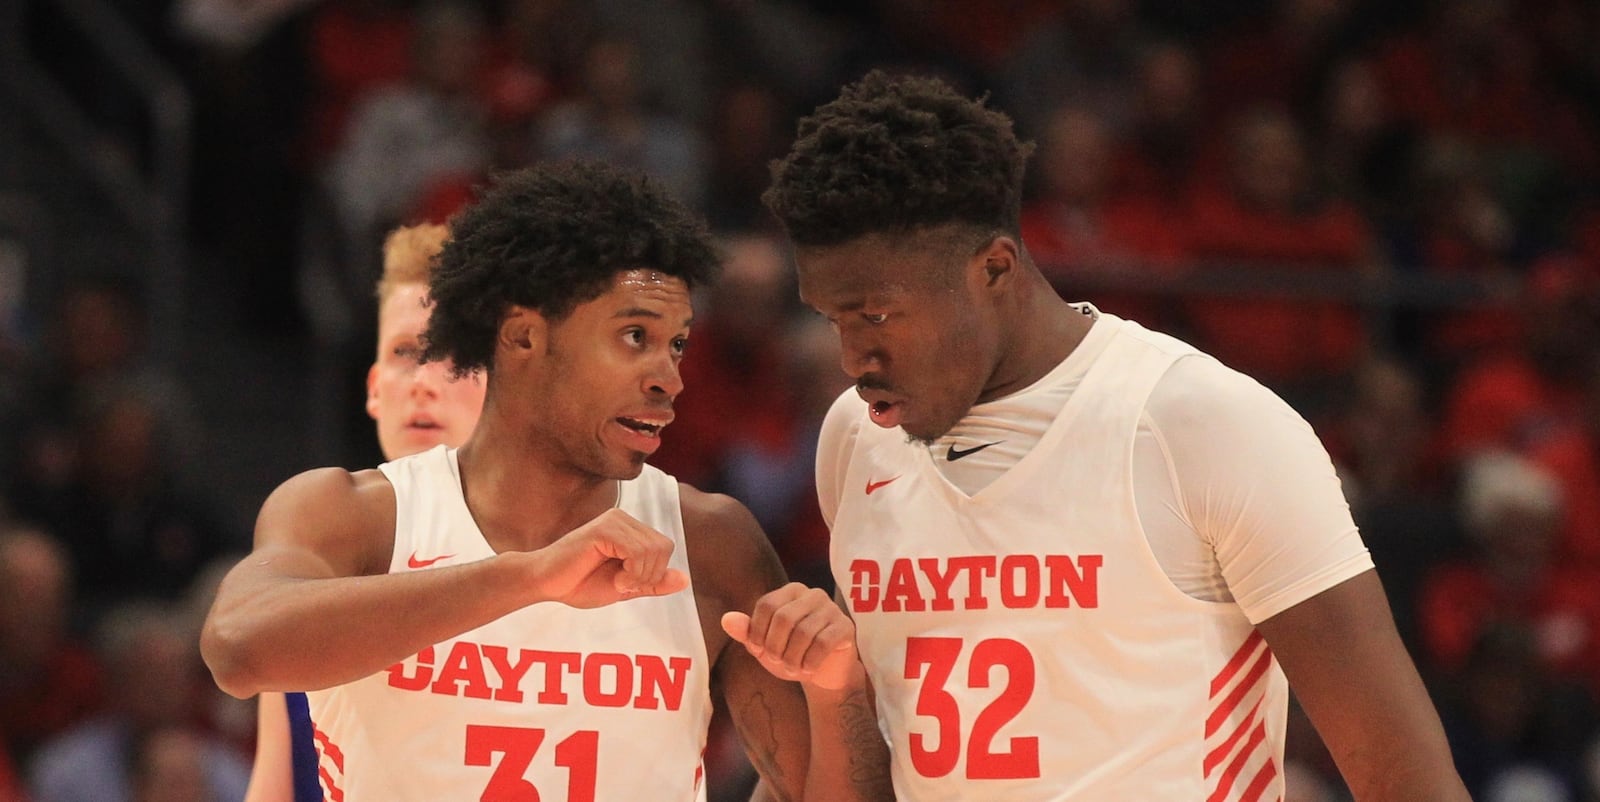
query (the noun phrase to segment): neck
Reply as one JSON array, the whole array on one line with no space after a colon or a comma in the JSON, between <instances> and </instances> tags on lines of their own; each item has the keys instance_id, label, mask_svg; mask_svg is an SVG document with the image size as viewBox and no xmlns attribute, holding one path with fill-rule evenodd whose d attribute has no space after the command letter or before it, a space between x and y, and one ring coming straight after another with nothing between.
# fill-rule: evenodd
<instances>
[{"instance_id":1,"label":"neck","mask_svg":"<svg viewBox=\"0 0 1600 802\"><path fill-rule=\"evenodd\" d=\"M619 481L575 471L553 460L548 453L529 447L523 428L496 414L487 403L477 428L457 454L466 506L487 540L496 551L531 550L544 547L613 506L618 499Z\"/></svg>"},{"instance_id":2,"label":"neck","mask_svg":"<svg viewBox=\"0 0 1600 802\"><path fill-rule=\"evenodd\" d=\"M978 401L982 403L1011 394L1034 383L1063 361L1082 342L1094 321L1063 300L1037 271L1030 271L1016 305L1011 311L1010 322L1002 344L1002 357Z\"/></svg>"}]
</instances>

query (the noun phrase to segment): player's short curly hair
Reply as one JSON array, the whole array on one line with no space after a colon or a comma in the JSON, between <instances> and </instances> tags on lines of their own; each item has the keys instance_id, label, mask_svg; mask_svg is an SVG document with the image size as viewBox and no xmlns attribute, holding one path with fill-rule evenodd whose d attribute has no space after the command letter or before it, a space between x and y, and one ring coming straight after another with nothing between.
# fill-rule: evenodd
<instances>
[{"instance_id":1,"label":"player's short curly hair","mask_svg":"<svg viewBox=\"0 0 1600 802\"><path fill-rule=\"evenodd\" d=\"M837 245L869 234L910 232L953 222L1018 234L1024 168L1034 145L1016 139L1010 117L985 105L986 97L971 101L937 78L898 77L874 70L800 122L797 139L788 156L772 165L773 183L762 198L797 245Z\"/></svg>"},{"instance_id":2,"label":"player's short curly hair","mask_svg":"<svg viewBox=\"0 0 1600 802\"><path fill-rule=\"evenodd\" d=\"M458 374L491 367L499 324L511 304L532 308L551 319L562 319L578 305L603 295L617 271L651 268L684 280L690 288L714 280L721 263L707 229L694 215L648 178L599 163L581 161L541 165L500 175L479 200L451 221L450 234L428 283L433 310L423 341L423 360L452 359Z\"/></svg>"}]
</instances>

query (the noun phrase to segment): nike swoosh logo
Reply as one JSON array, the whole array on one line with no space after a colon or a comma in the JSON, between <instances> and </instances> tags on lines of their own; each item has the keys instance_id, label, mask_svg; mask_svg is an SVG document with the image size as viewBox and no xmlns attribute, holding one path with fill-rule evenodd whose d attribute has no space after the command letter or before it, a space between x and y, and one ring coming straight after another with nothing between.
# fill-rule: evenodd
<instances>
[{"instance_id":1,"label":"nike swoosh logo","mask_svg":"<svg viewBox=\"0 0 1600 802\"><path fill-rule=\"evenodd\" d=\"M418 559L417 554L414 552L408 559L407 564L410 569L419 569L429 567L442 560L448 559L454 556L453 554L443 555L426 560Z\"/></svg>"},{"instance_id":2,"label":"nike swoosh logo","mask_svg":"<svg viewBox=\"0 0 1600 802\"><path fill-rule=\"evenodd\" d=\"M870 495L877 490L897 480L900 476L896 476L889 479L875 482L869 480L866 485L865 490L866 494Z\"/></svg>"},{"instance_id":3,"label":"nike swoosh logo","mask_svg":"<svg viewBox=\"0 0 1600 802\"><path fill-rule=\"evenodd\" d=\"M954 445L950 446L947 453L947 460L952 462L958 460L976 453L991 446L996 445L1005 441L996 441L979 445L963 451L959 449Z\"/></svg>"}]
</instances>

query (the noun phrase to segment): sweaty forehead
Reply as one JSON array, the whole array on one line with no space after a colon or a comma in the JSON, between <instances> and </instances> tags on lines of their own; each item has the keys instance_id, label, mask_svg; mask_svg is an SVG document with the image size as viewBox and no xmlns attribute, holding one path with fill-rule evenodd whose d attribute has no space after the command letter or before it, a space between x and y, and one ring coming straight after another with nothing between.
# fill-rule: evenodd
<instances>
[{"instance_id":1,"label":"sweaty forehead","mask_svg":"<svg viewBox=\"0 0 1600 802\"><path fill-rule=\"evenodd\" d=\"M611 316L625 312L650 312L649 316L688 317L692 308L692 298L687 282L682 278L649 268L638 268L616 272L610 286L600 297L584 305L605 316Z\"/></svg>"},{"instance_id":2,"label":"sweaty forehead","mask_svg":"<svg viewBox=\"0 0 1600 802\"><path fill-rule=\"evenodd\" d=\"M606 295L616 297L646 298L669 302L687 301L690 296L689 288L684 279L650 268L638 268L616 272Z\"/></svg>"},{"instance_id":3,"label":"sweaty forehead","mask_svg":"<svg viewBox=\"0 0 1600 802\"><path fill-rule=\"evenodd\" d=\"M680 291L687 292L687 284L683 279L651 268L638 268L618 272L614 280L615 287L624 289L641 290L660 289L666 291Z\"/></svg>"}]
</instances>

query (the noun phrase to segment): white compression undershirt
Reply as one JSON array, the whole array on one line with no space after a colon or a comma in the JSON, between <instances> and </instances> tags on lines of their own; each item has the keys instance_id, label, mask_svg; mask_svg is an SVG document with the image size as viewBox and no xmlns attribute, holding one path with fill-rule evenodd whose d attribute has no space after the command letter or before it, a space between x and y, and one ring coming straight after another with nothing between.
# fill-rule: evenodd
<instances>
[{"instance_id":1,"label":"white compression undershirt","mask_svg":"<svg viewBox=\"0 0 1600 802\"><path fill-rule=\"evenodd\" d=\"M1262 621L1340 581L1372 567L1328 455L1308 423L1267 388L1209 358L1194 356L1178 360L1152 391L1134 438L1132 468L1136 507L1153 555L1176 587L1194 598L1215 602L1235 601L1252 622ZM939 470L969 496L998 478L1039 442L1110 338L1112 328L1097 321L1081 344L1041 380L1010 396L975 406L950 432L928 448ZM818 480L825 516L830 519L839 476L824 463ZM957 461L946 458L951 444L958 448ZM824 431L823 448L838 439ZM993 443L963 457L959 452Z\"/></svg>"}]
</instances>

